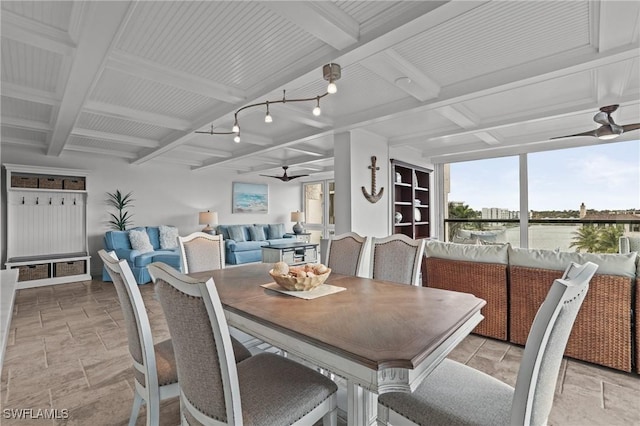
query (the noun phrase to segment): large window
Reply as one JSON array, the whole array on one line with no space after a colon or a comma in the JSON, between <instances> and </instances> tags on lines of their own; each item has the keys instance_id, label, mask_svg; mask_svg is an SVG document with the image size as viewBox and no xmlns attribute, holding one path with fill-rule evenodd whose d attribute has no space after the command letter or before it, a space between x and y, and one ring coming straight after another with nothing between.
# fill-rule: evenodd
<instances>
[{"instance_id":1,"label":"large window","mask_svg":"<svg viewBox=\"0 0 640 426\"><path fill-rule=\"evenodd\" d=\"M617 252L620 235L640 236L640 140L528 154L521 156L456 163L445 165L444 193L447 204L445 226L447 241L490 244L509 242L514 246L587 252ZM526 226L527 231L520 242L521 228ZM520 174L520 167L527 172ZM528 206L523 212L521 206Z\"/></svg>"}]
</instances>

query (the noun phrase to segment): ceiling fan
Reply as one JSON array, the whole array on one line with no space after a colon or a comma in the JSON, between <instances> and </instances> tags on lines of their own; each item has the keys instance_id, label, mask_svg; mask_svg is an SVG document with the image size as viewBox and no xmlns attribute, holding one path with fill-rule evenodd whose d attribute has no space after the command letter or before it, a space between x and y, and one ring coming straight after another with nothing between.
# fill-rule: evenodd
<instances>
[{"instance_id":1,"label":"ceiling fan","mask_svg":"<svg viewBox=\"0 0 640 426\"><path fill-rule=\"evenodd\" d=\"M640 123L621 125L616 124L611 114L618 109L619 105L617 104L601 107L599 112L595 114L593 119L597 123L602 124L599 128L589 131L577 134L555 137L550 139L557 139L581 136L590 136L597 137L602 140L608 140L613 139L621 135L625 132L640 129Z\"/></svg>"},{"instance_id":2,"label":"ceiling fan","mask_svg":"<svg viewBox=\"0 0 640 426\"><path fill-rule=\"evenodd\" d=\"M287 173L288 166L281 166L284 170L284 174L282 176L264 175L260 175L260 176L276 178L284 182L287 182L293 179L295 179L301 177L309 176L308 174L291 176L288 176Z\"/></svg>"}]
</instances>

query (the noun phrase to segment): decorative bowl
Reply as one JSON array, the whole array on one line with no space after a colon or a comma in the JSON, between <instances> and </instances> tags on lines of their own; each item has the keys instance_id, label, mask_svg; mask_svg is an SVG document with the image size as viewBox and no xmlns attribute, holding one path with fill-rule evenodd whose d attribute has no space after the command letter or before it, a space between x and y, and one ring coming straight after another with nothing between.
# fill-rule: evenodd
<instances>
[{"instance_id":1,"label":"decorative bowl","mask_svg":"<svg viewBox=\"0 0 640 426\"><path fill-rule=\"evenodd\" d=\"M309 291L322 284L326 281L332 270L330 269L323 274L310 277L296 277L273 274L271 269L269 272L270 275L277 284L289 291Z\"/></svg>"}]
</instances>

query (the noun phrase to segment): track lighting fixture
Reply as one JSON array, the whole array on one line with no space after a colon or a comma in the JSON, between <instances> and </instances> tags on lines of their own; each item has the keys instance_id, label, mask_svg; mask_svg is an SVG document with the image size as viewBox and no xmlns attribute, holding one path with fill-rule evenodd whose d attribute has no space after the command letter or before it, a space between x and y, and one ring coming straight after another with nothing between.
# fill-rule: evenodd
<instances>
[{"instance_id":1,"label":"track lighting fixture","mask_svg":"<svg viewBox=\"0 0 640 426\"><path fill-rule=\"evenodd\" d=\"M311 112L315 116L321 116L320 99L326 96L337 92L337 88L335 81L341 78L341 69L340 64L330 63L323 66L323 78L329 82L326 93L308 98L304 98L286 99L286 90L283 90L283 95L282 99L251 104L240 108L234 112L234 123L231 131L215 132L212 123L210 131L196 131L196 133L215 135L226 135L235 134L234 139L235 144L240 142L240 127L238 117L239 113L247 109L265 106L266 108L265 123L273 123L273 118L270 113L269 105L276 103L299 102L316 101L316 105Z\"/></svg>"}]
</instances>

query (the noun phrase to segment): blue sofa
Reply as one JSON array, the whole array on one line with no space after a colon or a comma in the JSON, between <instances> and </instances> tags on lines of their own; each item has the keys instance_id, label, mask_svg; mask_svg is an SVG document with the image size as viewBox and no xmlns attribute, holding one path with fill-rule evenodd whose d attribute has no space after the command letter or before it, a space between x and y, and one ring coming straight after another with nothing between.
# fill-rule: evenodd
<instances>
[{"instance_id":1,"label":"blue sofa","mask_svg":"<svg viewBox=\"0 0 640 426\"><path fill-rule=\"evenodd\" d=\"M141 253L137 250L133 250L129 238L129 230L125 231L106 231L104 238L104 246L106 251L114 251L119 259L126 259L138 284L144 284L150 282L151 278L146 267L153 262L163 262L181 271L181 258L179 248L171 249L161 249L160 244L160 236L159 227L143 227L131 228L137 230L145 230L155 251L145 253ZM103 266L103 281L111 281L110 277Z\"/></svg>"},{"instance_id":2,"label":"blue sofa","mask_svg":"<svg viewBox=\"0 0 640 426\"><path fill-rule=\"evenodd\" d=\"M289 243L294 241L292 235L285 235L285 229L284 224L244 224L240 225L217 225L217 233L223 235L225 242L225 251L226 263L231 264L240 264L252 262L258 262L262 260L262 247L275 244ZM251 232L250 229L255 226L261 228L263 234L256 239L255 232ZM239 238L234 240L234 232ZM236 227L232 231L230 227ZM262 236L264 236L265 240L261 240ZM237 234L240 230L240 235Z\"/></svg>"}]
</instances>

